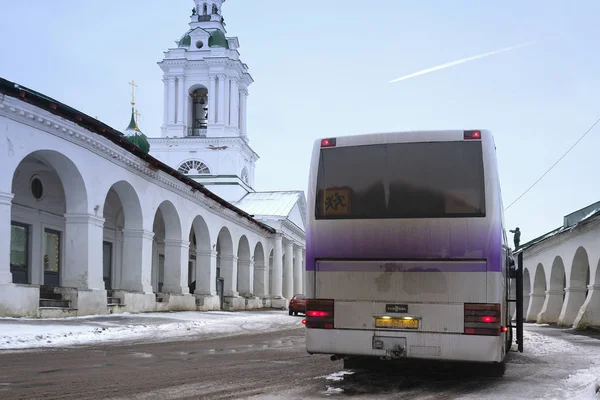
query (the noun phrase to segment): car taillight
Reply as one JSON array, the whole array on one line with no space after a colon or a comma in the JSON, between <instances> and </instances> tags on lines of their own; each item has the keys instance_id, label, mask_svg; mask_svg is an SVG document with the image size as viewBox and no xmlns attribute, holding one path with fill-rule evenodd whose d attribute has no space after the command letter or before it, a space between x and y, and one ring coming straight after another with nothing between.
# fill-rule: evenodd
<instances>
[{"instance_id":1,"label":"car taillight","mask_svg":"<svg viewBox=\"0 0 600 400\"><path fill-rule=\"evenodd\" d=\"M324 299L308 299L306 302L306 323L305 321L306 328L319 329L334 329L334 300Z\"/></svg>"},{"instance_id":2,"label":"car taillight","mask_svg":"<svg viewBox=\"0 0 600 400\"><path fill-rule=\"evenodd\" d=\"M481 335L496 336L505 331L501 325L501 313L500 304L490 304L464 303L464 334L475 335Z\"/></svg>"}]
</instances>

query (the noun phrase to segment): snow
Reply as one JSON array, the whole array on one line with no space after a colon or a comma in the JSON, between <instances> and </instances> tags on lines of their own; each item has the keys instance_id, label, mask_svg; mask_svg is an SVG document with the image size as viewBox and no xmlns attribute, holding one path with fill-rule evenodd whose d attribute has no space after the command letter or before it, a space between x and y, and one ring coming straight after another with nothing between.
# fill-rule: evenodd
<instances>
[{"instance_id":1,"label":"snow","mask_svg":"<svg viewBox=\"0 0 600 400\"><path fill-rule=\"evenodd\" d=\"M265 312L183 312L136 314L128 314L52 319L0 318L0 350L8 350L86 345L133 340L156 340L161 341L177 338L205 338L229 336L241 334L269 332L302 327L301 318L290 316L280 311L267 311Z\"/></svg>"},{"instance_id":2,"label":"snow","mask_svg":"<svg viewBox=\"0 0 600 400\"><path fill-rule=\"evenodd\" d=\"M523 333L524 335L524 343L527 343L527 353L533 356L539 356L563 353L566 352L574 352L578 350L576 346L569 342L563 339L551 337L534 332L525 330Z\"/></svg>"}]
</instances>

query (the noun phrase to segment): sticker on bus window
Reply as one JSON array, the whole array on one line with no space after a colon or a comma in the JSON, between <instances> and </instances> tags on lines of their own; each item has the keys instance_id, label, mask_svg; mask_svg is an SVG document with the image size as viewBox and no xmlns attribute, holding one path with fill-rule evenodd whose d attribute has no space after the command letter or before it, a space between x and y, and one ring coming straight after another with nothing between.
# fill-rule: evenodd
<instances>
[{"instance_id":1,"label":"sticker on bus window","mask_svg":"<svg viewBox=\"0 0 600 400\"><path fill-rule=\"evenodd\" d=\"M349 214L351 210L351 189L347 187L335 187L331 188L328 188L324 190L322 198L322 215L342 215Z\"/></svg>"}]
</instances>

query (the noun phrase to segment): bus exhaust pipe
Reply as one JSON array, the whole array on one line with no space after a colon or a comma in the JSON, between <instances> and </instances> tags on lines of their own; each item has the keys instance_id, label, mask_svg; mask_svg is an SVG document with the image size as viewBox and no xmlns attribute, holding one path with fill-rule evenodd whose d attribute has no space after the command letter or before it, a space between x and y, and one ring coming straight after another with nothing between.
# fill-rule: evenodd
<instances>
[{"instance_id":1,"label":"bus exhaust pipe","mask_svg":"<svg viewBox=\"0 0 600 400\"><path fill-rule=\"evenodd\" d=\"M331 361L336 361L341 359L342 358L338 355L331 355L330 358Z\"/></svg>"}]
</instances>

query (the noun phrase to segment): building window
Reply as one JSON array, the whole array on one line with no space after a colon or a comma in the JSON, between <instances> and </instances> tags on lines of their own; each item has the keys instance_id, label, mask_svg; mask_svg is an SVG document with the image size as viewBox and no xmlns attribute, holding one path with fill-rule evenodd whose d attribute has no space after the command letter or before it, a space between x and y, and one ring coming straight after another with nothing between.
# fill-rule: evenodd
<instances>
[{"instance_id":1,"label":"building window","mask_svg":"<svg viewBox=\"0 0 600 400\"><path fill-rule=\"evenodd\" d=\"M36 200L41 200L42 196L43 198L44 189L42 181L36 176L34 176L31 180L30 187L31 185L31 190L32 194Z\"/></svg>"},{"instance_id":2,"label":"building window","mask_svg":"<svg viewBox=\"0 0 600 400\"><path fill-rule=\"evenodd\" d=\"M15 222L11 222L11 229L10 254L10 266L13 277L13 283L20 283L25 284L29 283L29 278L28 274L29 270L29 226Z\"/></svg>"},{"instance_id":3,"label":"building window","mask_svg":"<svg viewBox=\"0 0 600 400\"><path fill-rule=\"evenodd\" d=\"M210 174L210 170L205 164L200 161L196 160L191 160L183 163L178 169L178 171L184 174L191 175Z\"/></svg>"},{"instance_id":4,"label":"building window","mask_svg":"<svg viewBox=\"0 0 600 400\"><path fill-rule=\"evenodd\" d=\"M248 172L246 168L242 169L241 178L243 182L248 183Z\"/></svg>"}]
</instances>

